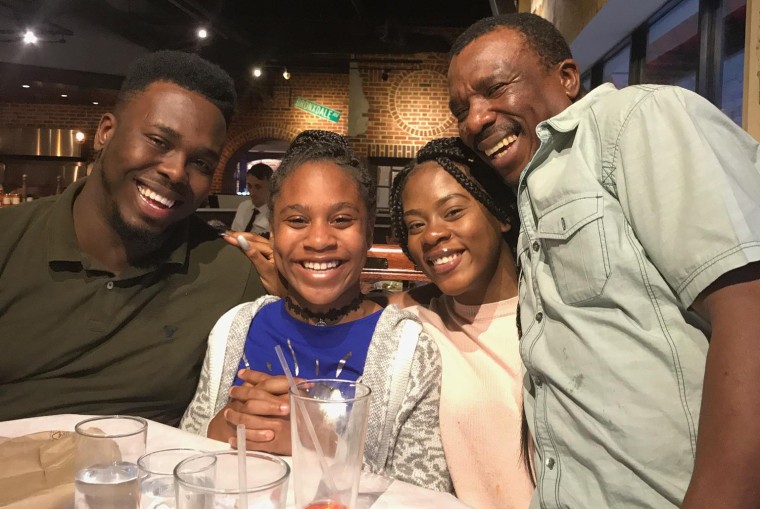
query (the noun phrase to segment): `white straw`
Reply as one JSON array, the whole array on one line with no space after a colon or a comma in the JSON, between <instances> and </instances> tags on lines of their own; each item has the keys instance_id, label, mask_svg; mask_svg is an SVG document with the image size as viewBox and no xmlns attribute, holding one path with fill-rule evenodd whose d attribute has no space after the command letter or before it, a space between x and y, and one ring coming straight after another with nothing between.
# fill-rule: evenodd
<instances>
[{"instance_id":1,"label":"white straw","mask_svg":"<svg viewBox=\"0 0 760 509\"><path fill-rule=\"evenodd\" d=\"M238 476L239 498L239 509L248 509L247 491L246 446L246 442L245 433L246 429L244 424L241 423L237 425L237 440L238 462Z\"/></svg>"},{"instance_id":2,"label":"white straw","mask_svg":"<svg viewBox=\"0 0 760 509\"><path fill-rule=\"evenodd\" d=\"M275 350L286 376L293 394L300 413L303 417L309 434L311 439L314 444L316 452L330 492L334 494L338 492L335 484L332 478L329 466L317 437L315 429L309 415L306 410L302 401L298 395L296 385L280 345L276 345Z\"/></svg>"}]
</instances>

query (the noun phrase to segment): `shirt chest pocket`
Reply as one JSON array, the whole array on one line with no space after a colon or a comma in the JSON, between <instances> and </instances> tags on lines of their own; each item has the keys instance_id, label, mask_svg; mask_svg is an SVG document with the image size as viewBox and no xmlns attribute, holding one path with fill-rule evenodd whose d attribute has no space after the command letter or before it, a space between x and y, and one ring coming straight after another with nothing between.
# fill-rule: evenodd
<instances>
[{"instance_id":1,"label":"shirt chest pocket","mask_svg":"<svg viewBox=\"0 0 760 509\"><path fill-rule=\"evenodd\" d=\"M573 196L547 209L539 219L537 226L537 236L540 240L544 250L544 255L549 264L558 291L563 301L568 304L576 304L595 298L601 294L610 274L610 268L603 224L604 201L601 193L590 193Z\"/></svg>"}]
</instances>

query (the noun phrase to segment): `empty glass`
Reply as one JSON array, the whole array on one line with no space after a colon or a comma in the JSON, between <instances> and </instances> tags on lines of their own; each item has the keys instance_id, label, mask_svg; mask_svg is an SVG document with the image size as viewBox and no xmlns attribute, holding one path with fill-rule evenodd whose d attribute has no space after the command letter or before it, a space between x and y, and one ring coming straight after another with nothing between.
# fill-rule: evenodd
<instances>
[{"instance_id":1,"label":"empty glass","mask_svg":"<svg viewBox=\"0 0 760 509\"><path fill-rule=\"evenodd\" d=\"M247 500L247 508L242 508L239 504L241 497L238 470L239 461L237 451L229 450L200 455L189 458L179 463L174 472L177 494L177 509L286 509L287 491L290 467L284 460L268 453L250 451L245 454L246 476L247 485L243 487ZM210 459L216 460L212 468L208 467Z\"/></svg>"},{"instance_id":2,"label":"empty glass","mask_svg":"<svg viewBox=\"0 0 760 509\"><path fill-rule=\"evenodd\" d=\"M137 464L138 468L140 491L140 509L172 509L176 507L175 483L173 473L177 465L182 461L193 456L204 454L206 452L188 448L174 448L161 450L148 453L139 458ZM215 466L215 457L208 457L205 466L200 461L197 465L201 471Z\"/></svg>"}]
</instances>

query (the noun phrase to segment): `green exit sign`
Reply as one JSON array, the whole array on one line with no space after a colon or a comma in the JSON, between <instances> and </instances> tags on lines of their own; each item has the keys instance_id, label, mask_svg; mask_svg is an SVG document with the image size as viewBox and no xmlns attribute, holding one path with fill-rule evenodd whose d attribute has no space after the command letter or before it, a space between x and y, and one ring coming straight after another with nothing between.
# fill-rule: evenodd
<instances>
[{"instance_id":1,"label":"green exit sign","mask_svg":"<svg viewBox=\"0 0 760 509\"><path fill-rule=\"evenodd\" d=\"M297 96L294 107L308 112L316 116L336 123L339 121L341 113L340 112L326 107L304 98L298 97Z\"/></svg>"}]
</instances>

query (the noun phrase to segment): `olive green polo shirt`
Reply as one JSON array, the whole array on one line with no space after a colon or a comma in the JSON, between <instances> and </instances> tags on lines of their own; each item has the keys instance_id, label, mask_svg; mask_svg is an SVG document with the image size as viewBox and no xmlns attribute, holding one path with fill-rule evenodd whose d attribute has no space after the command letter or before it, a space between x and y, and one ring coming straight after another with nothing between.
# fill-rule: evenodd
<instances>
[{"instance_id":1,"label":"olive green polo shirt","mask_svg":"<svg viewBox=\"0 0 760 509\"><path fill-rule=\"evenodd\" d=\"M223 241L196 215L183 222L157 255L155 264L144 267L132 267L117 277L78 249L71 207L84 182L80 180L59 196L0 210L0 414L0 421L39 415L67 413L138 415L176 426L196 389L208 334L217 319L231 307L265 294L257 273L243 253Z\"/></svg>"}]
</instances>

